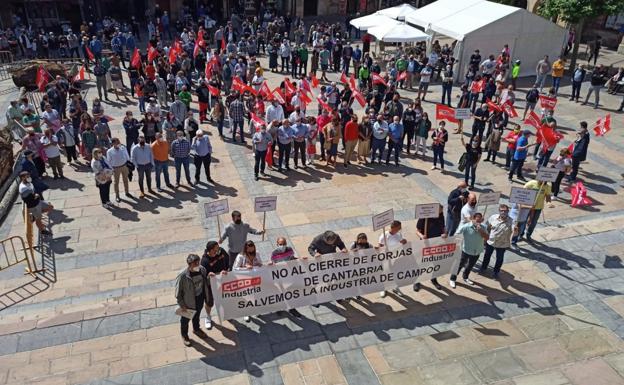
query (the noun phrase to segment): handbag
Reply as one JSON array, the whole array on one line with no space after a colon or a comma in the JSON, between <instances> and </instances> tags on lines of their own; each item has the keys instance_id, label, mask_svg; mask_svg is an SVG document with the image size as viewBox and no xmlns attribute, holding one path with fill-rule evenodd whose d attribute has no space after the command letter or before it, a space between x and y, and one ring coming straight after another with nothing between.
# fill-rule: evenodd
<instances>
[{"instance_id":1,"label":"handbag","mask_svg":"<svg viewBox=\"0 0 624 385\"><path fill-rule=\"evenodd\" d=\"M458 170L462 172L465 170L466 166L467 158L467 154L465 153L463 153L460 158L458 162Z\"/></svg>"}]
</instances>

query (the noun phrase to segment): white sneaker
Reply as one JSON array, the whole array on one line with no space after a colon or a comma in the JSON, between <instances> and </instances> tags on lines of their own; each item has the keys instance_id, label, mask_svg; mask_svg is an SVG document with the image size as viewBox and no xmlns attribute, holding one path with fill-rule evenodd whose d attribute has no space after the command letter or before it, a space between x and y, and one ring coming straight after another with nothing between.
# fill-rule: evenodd
<instances>
[{"instance_id":1,"label":"white sneaker","mask_svg":"<svg viewBox=\"0 0 624 385\"><path fill-rule=\"evenodd\" d=\"M456 287L456 282L453 280L449 280L450 287L451 286L454 290Z\"/></svg>"},{"instance_id":2,"label":"white sneaker","mask_svg":"<svg viewBox=\"0 0 624 385\"><path fill-rule=\"evenodd\" d=\"M244 321L248 323L248 322L252 321L251 320L250 316L245 316L244 319Z\"/></svg>"},{"instance_id":3,"label":"white sneaker","mask_svg":"<svg viewBox=\"0 0 624 385\"><path fill-rule=\"evenodd\" d=\"M210 315L207 315L205 319L205 327L207 330L211 330L212 328L212 320Z\"/></svg>"},{"instance_id":4,"label":"white sneaker","mask_svg":"<svg viewBox=\"0 0 624 385\"><path fill-rule=\"evenodd\" d=\"M398 288L392 290L393 292L394 293L399 296L403 296L403 295L402 291Z\"/></svg>"},{"instance_id":5,"label":"white sneaker","mask_svg":"<svg viewBox=\"0 0 624 385\"><path fill-rule=\"evenodd\" d=\"M463 279L464 282L469 285L474 285L474 282L471 280L467 278Z\"/></svg>"},{"instance_id":6,"label":"white sneaker","mask_svg":"<svg viewBox=\"0 0 624 385\"><path fill-rule=\"evenodd\" d=\"M385 298L387 293L385 292L387 291L381 291L379 294L379 295L381 298Z\"/></svg>"}]
</instances>

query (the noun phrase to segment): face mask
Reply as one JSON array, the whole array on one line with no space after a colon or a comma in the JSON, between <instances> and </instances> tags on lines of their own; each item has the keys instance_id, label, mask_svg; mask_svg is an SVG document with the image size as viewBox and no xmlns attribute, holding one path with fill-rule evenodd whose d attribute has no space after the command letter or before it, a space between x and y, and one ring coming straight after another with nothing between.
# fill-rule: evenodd
<instances>
[{"instance_id":1,"label":"face mask","mask_svg":"<svg viewBox=\"0 0 624 385\"><path fill-rule=\"evenodd\" d=\"M506 218L508 216L508 212L506 210L505 212L501 211L500 213L499 211L499 215L503 218Z\"/></svg>"},{"instance_id":2,"label":"face mask","mask_svg":"<svg viewBox=\"0 0 624 385\"><path fill-rule=\"evenodd\" d=\"M158 141L161 142L165 142L165 139L163 138L159 138Z\"/></svg>"},{"instance_id":3,"label":"face mask","mask_svg":"<svg viewBox=\"0 0 624 385\"><path fill-rule=\"evenodd\" d=\"M196 267L192 267L191 266L190 271L196 273L200 271L200 266L194 266Z\"/></svg>"},{"instance_id":4,"label":"face mask","mask_svg":"<svg viewBox=\"0 0 624 385\"><path fill-rule=\"evenodd\" d=\"M140 141L139 144L140 146L144 146L145 145L145 141Z\"/></svg>"},{"instance_id":5,"label":"face mask","mask_svg":"<svg viewBox=\"0 0 624 385\"><path fill-rule=\"evenodd\" d=\"M31 183L32 183L32 178L31 177L27 177L26 180L26 182Z\"/></svg>"},{"instance_id":6,"label":"face mask","mask_svg":"<svg viewBox=\"0 0 624 385\"><path fill-rule=\"evenodd\" d=\"M238 218L234 220L235 225L236 224L240 224L242 223L242 219Z\"/></svg>"},{"instance_id":7,"label":"face mask","mask_svg":"<svg viewBox=\"0 0 624 385\"><path fill-rule=\"evenodd\" d=\"M31 137L34 137L36 135L33 133L29 133L30 138Z\"/></svg>"},{"instance_id":8,"label":"face mask","mask_svg":"<svg viewBox=\"0 0 624 385\"><path fill-rule=\"evenodd\" d=\"M286 246L284 245L278 245L276 249L276 250L278 253L282 253L286 251Z\"/></svg>"}]
</instances>

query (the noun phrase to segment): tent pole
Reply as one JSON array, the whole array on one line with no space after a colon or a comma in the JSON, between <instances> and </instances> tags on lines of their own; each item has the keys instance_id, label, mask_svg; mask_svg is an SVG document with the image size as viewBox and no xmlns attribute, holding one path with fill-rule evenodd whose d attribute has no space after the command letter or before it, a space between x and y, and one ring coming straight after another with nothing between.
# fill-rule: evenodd
<instances>
[{"instance_id":1,"label":"tent pole","mask_svg":"<svg viewBox=\"0 0 624 385\"><path fill-rule=\"evenodd\" d=\"M455 78L455 82L460 82L461 77L463 69L463 62L464 42L462 41L458 41L459 47L458 51L457 66L457 70L453 69L454 76Z\"/></svg>"}]
</instances>

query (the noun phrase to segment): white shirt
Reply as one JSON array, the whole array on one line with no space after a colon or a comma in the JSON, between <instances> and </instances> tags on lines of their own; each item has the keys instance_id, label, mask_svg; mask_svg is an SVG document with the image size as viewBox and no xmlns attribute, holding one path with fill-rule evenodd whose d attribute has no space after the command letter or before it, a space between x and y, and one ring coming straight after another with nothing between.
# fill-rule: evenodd
<instances>
[{"instance_id":1,"label":"white shirt","mask_svg":"<svg viewBox=\"0 0 624 385\"><path fill-rule=\"evenodd\" d=\"M299 117L300 117L303 123L305 118L305 113L304 111L300 111L298 114L296 111L294 111L290 114L289 118L289 122L290 120L291 124L294 124L298 116Z\"/></svg>"},{"instance_id":2,"label":"white shirt","mask_svg":"<svg viewBox=\"0 0 624 385\"><path fill-rule=\"evenodd\" d=\"M53 144L44 148L44 151L47 157L50 158L54 158L60 156L60 151L58 147L58 140L56 136L57 135L53 135L49 138L45 136L41 137L40 142L45 146L51 143Z\"/></svg>"},{"instance_id":3,"label":"white shirt","mask_svg":"<svg viewBox=\"0 0 624 385\"><path fill-rule=\"evenodd\" d=\"M476 211L477 207L475 204L474 208L472 205L471 207L469 203L467 203L462 207L461 212L461 224L466 223L471 219L473 215Z\"/></svg>"},{"instance_id":4,"label":"white shirt","mask_svg":"<svg viewBox=\"0 0 624 385\"><path fill-rule=\"evenodd\" d=\"M401 242L404 238L402 236L401 232L398 232L394 234L391 234L389 230L384 233L386 234L386 238L387 244L384 244L385 242L384 238L384 234L382 233L379 238L379 243L385 245L389 249L394 249L398 248L402 246Z\"/></svg>"},{"instance_id":5,"label":"white shirt","mask_svg":"<svg viewBox=\"0 0 624 385\"><path fill-rule=\"evenodd\" d=\"M267 124L270 124L273 120L277 120L281 123L284 118L284 113L283 109L281 105L279 105L276 107L271 104L266 110L266 118L265 120Z\"/></svg>"},{"instance_id":6,"label":"white shirt","mask_svg":"<svg viewBox=\"0 0 624 385\"><path fill-rule=\"evenodd\" d=\"M160 119L161 112L160 107L158 104L153 104L155 105L147 104L149 105L145 108L147 112L152 114L155 118Z\"/></svg>"}]
</instances>

